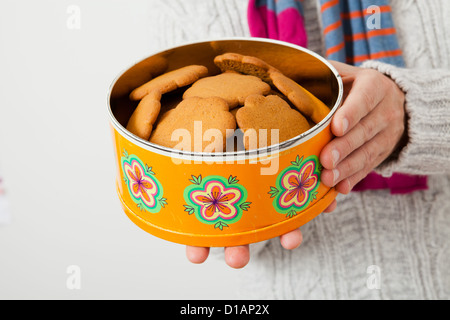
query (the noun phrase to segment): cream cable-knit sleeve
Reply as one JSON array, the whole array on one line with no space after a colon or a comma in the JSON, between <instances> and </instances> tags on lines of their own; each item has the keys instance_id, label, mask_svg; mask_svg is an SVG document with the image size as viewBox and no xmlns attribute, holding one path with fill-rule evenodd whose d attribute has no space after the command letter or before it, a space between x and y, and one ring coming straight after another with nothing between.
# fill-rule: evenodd
<instances>
[{"instance_id":1,"label":"cream cable-knit sleeve","mask_svg":"<svg viewBox=\"0 0 450 320\"><path fill-rule=\"evenodd\" d=\"M408 142L399 152L379 166L376 171L385 176L389 176L394 172L429 175L434 174L450 174L450 19L445 18L450 14L450 2L446 0L414 1L390 0L394 21L396 25L399 42L406 64L406 68L399 68L378 62L368 61L362 67L375 69L392 78L405 93L406 97L407 128Z\"/></svg>"},{"instance_id":2,"label":"cream cable-knit sleeve","mask_svg":"<svg viewBox=\"0 0 450 320\"><path fill-rule=\"evenodd\" d=\"M405 93L406 103L405 108L407 115L407 129L408 142L397 154L380 165L375 171L385 176L390 176L394 172L422 175L450 173L450 70L438 69L411 69L397 68L387 64L368 60L362 67L375 69L392 78Z\"/></svg>"}]
</instances>

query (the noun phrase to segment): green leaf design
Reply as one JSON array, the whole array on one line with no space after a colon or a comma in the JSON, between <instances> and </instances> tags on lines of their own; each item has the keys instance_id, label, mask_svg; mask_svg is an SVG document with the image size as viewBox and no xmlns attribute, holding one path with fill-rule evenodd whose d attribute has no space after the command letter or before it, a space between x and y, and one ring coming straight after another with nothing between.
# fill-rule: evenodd
<instances>
[{"instance_id":1,"label":"green leaf design","mask_svg":"<svg viewBox=\"0 0 450 320\"><path fill-rule=\"evenodd\" d=\"M145 206L140 203L138 203L137 206L140 210L141 211L147 211L145 207Z\"/></svg>"},{"instance_id":2,"label":"green leaf design","mask_svg":"<svg viewBox=\"0 0 450 320\"><path fill-rule=\"evenodd\" d=\"M129 156L127 151L125 150L127 149L124 149L123 154L124 157L128 159Z\"/></svg>"},{"instance_id":3,"label":"green leaf design","mask_svg":"<svg viewBox=\"0 0 450 320\"><path fill-rule=\"evenodd\" d=\"M238 180L236 175L234 178L231 174L228 179L228 183L230 184L234 184L238 182L240 181Z\"/></svg>"},{"instance_id":4,"label":"green leaf design","mask_svg":"<svg viewBox=\"0 0 450 320\"><path fill-rule=\"evenodd\" d=\"M145 166L145 171L149 174L155 175L156 174L152 171L152 167L149 167L146 163Z\"/></svg>"},{"instance_id":5,"label":"green leaf design","mask_svg":"<svg viewBox=\"0 0 450 320\"><path fill-rule=\"evenodd\" d=\"M286 214L286 218L291 218L297 215L298 214L294 211L296 210L292 210L290 211Z\"/></svg>"},{"instance_id":6,"label":"green leaf design","mask_svg":"<svg viewBox=\"0 0 450 320\"><path fill-rule=\"evenodd\" d=\"M317 196L318 192L316 191L312 193L311 194L311 201L318 199L317 198Z\"/></svg>"},{"instance_id":7,"label":"green leaf design","mask_svg":"<svg viewBox=\"0 0 450 320\"><path fill-rule=\"evenodd\" d=\"M291 164L296 166L300 166L304 158L304 157L303 155L300 159L299 157L298 154L295 160L296 161L292 161Z\"/></svg>"},{"instance_id":8,"label":"green leaf design","mask_svg":"<svg viewBox=\"0 0 450 320\"><path fill-rule=\"evenodd\" d=\"M242 203L239 207L244 211L247 211L249 209L251 202L246 202Z\"/></svg>"},{"instance_id":9,"label":"green leaf design","mask_svg":"<svg viewBox=\"0 0 450 320\"><path fill-rule=\"evenodd\" d=\"M166 204L167 206L167 199L165 198L161 198L158 200L160 204L164 209Z\"/></svg>"},{"instance_id":10,"label":"green leaf design","mask_svg":"<svg viewBox=\"0 0 450 320\"><path fill-rule=\"evenodd\" d=\"M192 179L188 180L192 183L195 184L200 185L202 181L202 176L200 175L197 177L196 177L193 175L191 175Z\"/></svg>"},{"instance_id":11,"label":"green leaf design","mask_svg":"<svg viewBox=\"0 0 450 320\"><path fill-rule=\"evenodd\" d=\"M319 164L318 162L318 171L321 172L323 171L323 167L320 162Z\"/></svg>"},{"instance_id":12,"label":"green leaf design","mask_svg":"<svg viewBox=\"0 0 450 320\"><path fill-rule=\"evenodd\" d=\"M182 205L186 208L185 209L184 211L188 212L189 215L193 214L195 211L195 210L192 206L186 205Z\"/></svg>"},{"instance_id":13,"label":"green leaf design","mask_svg":"<svg viewBox=\"0 0 450 320\"><path fill-rule=\"evenodd\" d=\"M272 189L267 193L271 195L271 198L276 197L279 192L279 191L276 187L272 187L271 185L270 189Z\"/></svg>"},{"instance_id":14,"label":"green leaf design","mask_svg":"<svg viewBox=\"0 0 450 320\"><path fill-rule=\"evenodd\" d=\"M217 222L214 226L215 229L220 229L222 231L224 227L230 227L227 224L221 221Z\"/></svg>"}]
</instances>

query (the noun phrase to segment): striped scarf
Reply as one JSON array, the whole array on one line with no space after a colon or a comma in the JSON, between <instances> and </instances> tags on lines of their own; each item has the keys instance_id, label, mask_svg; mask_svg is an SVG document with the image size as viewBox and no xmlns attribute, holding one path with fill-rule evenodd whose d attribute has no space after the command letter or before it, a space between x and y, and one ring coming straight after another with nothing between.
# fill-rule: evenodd
<instances>
[{"instance_id":1,"label":"striped scarf","mask_svg":"<svg viewBox=\"0 0 450 320\"><path fill-rule=\"evenodd\" d=\"M354 65L359 65L367 60L378 60L403 68L404 63L398 43L389 5L386 0L319 0L326 50L326 58ZM252 36L276 39L307 47L307 37L304 25L304 16L302 4L303 0L250 0L248 16L250 31Z\"/></svg>"},{"instance_id":2,"label":"striped scarf","mask_svg":"<svg viewBox=\"0 0 450 320\"><path fill-rule=\"evenodd\" d=\"M327 59L341 62L357 66L368 60L376 60L399 67L405 66L401 51L399 47L390 7L387 0L319 0L322 25ZM302 4L303 0L250 0L248 8L248 20L250 32L253 37L260 37L280 40L307 47L307 36L304 25L304 13ZM423 176L414 176L395 173L389 179L372 172L352 189L358 191L381 189L389 189L392 194L403 194L427 188L427 178Z\"/></svg>"}]
</instances>

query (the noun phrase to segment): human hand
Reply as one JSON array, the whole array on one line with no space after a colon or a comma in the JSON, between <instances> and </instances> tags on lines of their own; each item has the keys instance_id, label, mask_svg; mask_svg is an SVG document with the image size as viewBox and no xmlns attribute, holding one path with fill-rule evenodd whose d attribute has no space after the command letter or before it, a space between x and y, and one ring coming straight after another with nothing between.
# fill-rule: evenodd
<instances>
[{"instance_id":1,"label":"human hand","mask_svg":"<svg viewBox=\"0 0 450 320\"><path fill-rule=\"evenodd\" d=\"M377 71L355 67L338 62L330 61L342 76L344 87L344 103L336 112L331 123L331 129L336 138L325 146L320 155L320 160L324 169L321 174L321 182L330 187L335 186L337 191L344 194L349 193L353 187L393 152L398 146L405 131L404 121L405 117L404 107L405 99L404 94L392 80ZM242 268L248 264L250 258L249 245L224 248L225 261L231 268ZM280 242L283 248L290 250L298 247L302 241L302 234L299 228L280 236ZM186 246L186 257L193 263L203 263L208 257L210 249L205 247L198 247ZM332 212L338 204L334 201L324 212Z\"/></svg>"},{"instance_id":2,"label":"human hand","mask_svg":"<svg viewBox=\"0 0 450 320\"><path fill-rule=\"evenodd\" d=\"M226 264L233 268L239 269L245 267L249 263L250 255L249 245L241 245L243 246L228 247L224 248L224 255ZM285 249L290 250L297 248L301 243L303 238L300 229L296 229L279 237L281 246ZM203 263L208 257L210 248L204 247L200 247L186 246L186 255L189 261L196 264ZM335 201L323 212L330 212L334 210L336 206L336 201Z\"/></svg>"},{"instance_id":3,"label":"human hand","mask_svg":"<svg viewBox=\"0 0 450 320\"><path fill-rule=\"evenodd\" d=\"M250 254L249 245L241 245L243 246L225 247L224 250L224 255L226 264L233 268L237 269L242 268L247 265L250 259ZM209 254L210 248L204 247L200 247L186 246L186 255L189 261L196 264L203 263L207 259ZM302 235L299 228L280 237L280 242L282 246L286 249L293 249L297 247L301 244L302 240Z\"/></svg>"},{"instance_id":4,"label":"human hand","mask_svg":"<svg viewBox=\"0 0 450 320\"><path fill-rule=\"evenodd\" d=\"M324 147L320 155L320 160L324 169L321 174L321 182L330 187L335 186L337 191L343 194L348 194L356 184L368 175L371 171L385 160L402 142L405 132L405 95L395 82L378 71L355 67L338 62L330 61L341 75L344 85L344 101L333 117L331 124L331 130L336 137Z\"/></svg>"}]
</instances>

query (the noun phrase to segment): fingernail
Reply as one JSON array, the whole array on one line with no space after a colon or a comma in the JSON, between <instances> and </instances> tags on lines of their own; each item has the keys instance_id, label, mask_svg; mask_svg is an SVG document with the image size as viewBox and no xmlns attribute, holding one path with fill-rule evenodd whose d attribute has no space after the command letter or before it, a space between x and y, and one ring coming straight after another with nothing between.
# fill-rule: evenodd
<instances>
[{"instance_id":1,"label":"fingernail","mask_svg":"<svg viewBox=\"0 0 450 320\"><path fill-rule=\"evenodd\" d=\"M347 182L349 190L351 191L352 189L349 179L347 179Z\"/></svg>"},{"instance_id":2,"label":"fingernail","mask_svg":"<svg viewBox=\"0 0 450 320\"><path fill-rule=\"evenodd\" d=\"M345 134L349 126L349 123L347 119L345 117L342 121L342 124L343 134Z\"/></svg>"},{"instance_id":3,"label":"fingernail","mask_svg":"<svg viewBox=\"0 0 450 320\"><path fill-rule=\"evenodd\" d=\"M340 155L338 150L334 149L331 152L333 164L333 166L335 166L339 160Z\"/></svg>"},{"instance_id":4,"label":"fingernail","mask_svg":"<svg viewBox=\"0 0 450 320\"><path fill-rule=\"evenodd\" d=\"M333 174L333 179L335 185L339 177L339 171L336 169L334 169L332 170Z\"/></svg>"}]
</instances>

